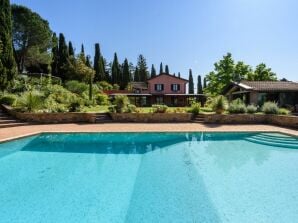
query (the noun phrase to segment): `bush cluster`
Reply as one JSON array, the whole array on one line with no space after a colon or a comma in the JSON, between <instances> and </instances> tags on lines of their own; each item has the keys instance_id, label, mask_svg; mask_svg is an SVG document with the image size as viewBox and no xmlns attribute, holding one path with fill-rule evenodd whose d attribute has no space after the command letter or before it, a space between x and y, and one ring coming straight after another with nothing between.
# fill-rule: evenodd
<instances>
[{"instance_id":1,"label":"bush cluster","mask_svg":"<svg viewBox=\"0 0 298 223\"><path fill-rule=\"evenodd\" d=\"M242 100L238 98L238 99L233 100L230 104L228 109L229 113L234 114L239 114L246 113L247 109L245 104Z\"/></svg>"},{"instance_id":2,"label":"bush cluster","mask_svg":"<svg viewBox=\"0 0 298 223\"><path fill-rule=\"evenodd\" d=\"M195 115L200 113L200 111L201 107L199 103L193 102L195 103L192 103L190 110L191 113L195 114Z\"/></svg>"},{"instance_id":3,"label":"bush cluster","mask_svg":"<svg viewBox=\"0 0 298 223\"><path fill-rule=\"evenodd\" d=\"M156 113L166 113L168 108L169 107L165 105L155 104L153 106L152 104L153 112Z\"/></svg>"},{"instance_id":4,"label":"bush cluster","mask_svg":"<svg viewBox=\"0 0 298 223\"><path fill-rule=\"evenodd\" d=\"M220 95L214 98L213 99L211 103L212 110L216 112L217 114L221 114L228 109L228 102L226 98L224 96Z\"/></svg>"}]
</instances>

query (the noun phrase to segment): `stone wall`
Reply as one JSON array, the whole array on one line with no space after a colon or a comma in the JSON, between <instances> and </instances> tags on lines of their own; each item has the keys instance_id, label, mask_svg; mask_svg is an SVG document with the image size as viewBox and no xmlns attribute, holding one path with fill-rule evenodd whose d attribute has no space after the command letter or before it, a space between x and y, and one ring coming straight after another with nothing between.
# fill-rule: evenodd
<instances>
[{"instance_id":1,"label":"stone wall","mask_svg":"<svg viewBox=\"0 0 298 223\"><path fill-rule=\"evenodd\" d=\"M207 123L228 124L270 124L287 127L298 129L298 116L275 115L255 114L207 114L209 115L204 115L204 122Z\"/></svg>"},{"instance_id":2,"label":"stone wall","mask_svg":"<svg viewBox=\"0 0 298 223\"><path fill-rule=\"evenodd\" d=\"M26 113L18 112L14 110L10 107L8 106L2 105L2 108L12 116L16 118L17 119L27 122L46 123L94 123L96 118L96 113L81 113L77 112L59 113Z\"/></svg>"},{"instance_id":3,"label":"stone wall","mask_svg":"<svg viewBox=\"0 0 298 223\"><path fill-rule=\"evenodd\" d=\"M161 123L174 122L172 123L181 122L190 122L192 119L192 114L188 113L112 113L111 115L112 119L116 122L126 122L153 123Z\"/></svg>"}]
</instances>

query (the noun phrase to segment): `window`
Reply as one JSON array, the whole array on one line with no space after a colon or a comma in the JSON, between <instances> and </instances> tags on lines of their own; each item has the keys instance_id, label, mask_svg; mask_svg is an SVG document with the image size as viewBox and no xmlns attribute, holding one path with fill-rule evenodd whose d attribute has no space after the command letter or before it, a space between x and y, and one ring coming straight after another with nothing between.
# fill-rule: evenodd
<instances>
[{"instance_id":1,"label":"window","mask_svg":"<svg viewBox=\"0 0 298 223\"><path fill-rule=\"evenodd\" d=\"M156 104L163 104L163 97L156 97Z\"/></svg>"},{"instance_id":2,"label":"window","mask_svg":"<svg viewBox=\"0 0 298 223\"><path fill-rule=\"evenodd\" d=\"M155 84L155 91L163 91L164 89L164 85L162 84Z\"/></svg>"},{"instance_id":3,"label":"window","mask_svg":"<svg viewBox=\"0 0 298 223\"><path fill-rule=\"evenodd\" d=\"M180 84L172 84L171 86L171 90L175 92L180 91Z\"/></svg>"}]
</instances>

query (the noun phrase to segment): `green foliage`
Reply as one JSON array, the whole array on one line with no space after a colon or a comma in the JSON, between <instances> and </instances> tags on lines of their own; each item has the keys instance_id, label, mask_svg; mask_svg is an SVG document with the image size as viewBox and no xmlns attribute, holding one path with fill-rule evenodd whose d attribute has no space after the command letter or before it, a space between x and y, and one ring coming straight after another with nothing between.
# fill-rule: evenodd
<instances>
[{"instance_id":1,"label":"green foliage","mask_svg":"<svg viewBox=\"0 0 298 223\"><path fill-rule=\"evenodd\" d=\"M118 60L117 54L115 53L114 52L114 57L112 65L111 74L111 80L112 84L116 84L121 82L121 73L120 66Z\"/></svg>"},{"instance_id":2,"label":"green foliage","mask_svg":"<svg viewBox=\"0 0 298 223\"><path fill-rule=\"evenodd\" d=\"M154 114L155 113L166 113L168 108L166 105L153 104L152 106Z\"/></svg>"},{"instance_id":3,"label":"green foliage","mask_svg":"<svg viewBox=\"0 0 298 223\"><path fill-rule=\"evenodd\" d=\"M13 41L15 52L16 59L18 66L19 71L23 71L25 67L34 67L41 70L38 72L44 72L40 65L45 64L47 68L50 63L51 55L47 52L51 45L51 31L49 25L49 23L45 20L38 14L23 6L17 5L12 5L13 31Z\"/></svg>"},{"instance_id":4,"label":"green foliage","mask_svg":"<svg viewBox=\"0 0 298 223\"><path fill-rule=\"evenodd\" d=\"M170 74L168 65L166 65L165 68L165 72L166 74Z\"/></svg>"},{"instance_id":5,"label":"green foliage","mask_svg":"<svg viewBox=\"0 0 298 223\"><path fill-rule=\"evenodd\" d=\"M190 110L190 112L196 115L200 113L200 111L201 107L199 103L192 103Z\"/></svg>"},{"instance_id":6,"label":"green foliage","mask_svg":"<svg viewBox=\"0 0 298 223\"><path fill-rule=\"evenodd\" d=\"M198 75L197 89L197 93L199 94L203 94L203 88L202 84L201 75Z\"/></svg>"},{"instance_id":7,"label":"green foliage","mask_svg":"<svg viewBox=\"0 0 298 223\"><path fill-rule=\"evenodd\" d=\"M57 72L56 76L60 77L63 81L67 78L68 79L72 79L72 78L67 76L69 73L73 71L72 69L71 71L71 65L72 59L75 57L69 57L68 53L68 49L64 35L61 32L59 35L58 46L57 50L58 50L56 58L57 60ZM55 75L54 72L53 74Z\"/></svg>"},{"instance_id":8,"label":"green foliage","mask_svg":"<svg viewBox=\"0 0 298 223\"><path fill-rule=\"evenodd\" d=\"M155 77L157 74L156 75L156 70L153 64L152 63L151 72L151 78Z\"/></svg>"},{"instance_id":9,"label":"green foliage","mask_svg":"<svg viewBox=\"0 0 298 223\"><path fill-rule=\"evenodd\" d=\"M228 109L229 113L236 114L246 113L247 110L245 105L243 101L239 98L234 100L230 103L230 104Z\"/></svg>"},{"instance_id":10,"label":"green foliage","mask_svg":"<svg viewBox=\"0 0 298 223\"><path fill-rule=\"evenodd\" d=\"M256 113L257 111L257 107L254 105L248 105L247 108L247 113L252 114Z\"/></svg>"},{"instance_id":11,"label":"green foliage","mask_svg":"<svg viewBox=\"0 0 298 223\"><path fill-rule=\"evenodd\" d=\"M163 63L160 63L160 69L159 74L160 74L164 73L163 68Z\"/></svg>"},{"instance_id":12,"label":"green foliage","mask_svg":"<svg viewBox=\"0 0 298 223\"><path fill-rule=\"evenodd\" d=\"M100 105L109 105L109 99L108 95L104 94L97 94L95 98L97 104Z\"/></svg>"},{"instance_id":13,"label":"green foliage","mask_svg":"<svg viewBox=\"0 0 298 223\"><path fill-rule=\"evenodd\" d=\"M16 95L12 94L4 94L0 99L0 104L3 104L11 106L12 105L15 103L17 98Z\"/></svg>"},{"instance_id":14,"label":"green foliage","mask_svg":"<svg viewBox=\"0 0 298 223\"><path fill-rule=\"evenodd\" d=\"M189 89L189 94L194 94L194 85L192 73L192 71L190 68L189 73L189 81L188 85Z\"/></svg>"},{"instance_id":15,"label":"green foliage","mask_svg":"<svg viewBox=\"0 0 298 223\"><path fill-rule=\"evenodd\" d=\"M279 109L277 104L273 102L265 102L264 105L263 105L261 110L266 114L278 114L278 111Z\"/></svg>"},{"instance_id":16,"label":"green foliage","mask_svg":"<svg viewBox=\"0 0 298 223\"><path fill-rule=\"evenodd\" d=\"M135 105L131 104L130 103L127 107L127 112L129 113L133 113L137 111L137 109Z\"/></svg>"},{"instance_id":17,"label":"green foliage","mask_svg":"<svg viewBox=\"0 0 298 223\"><path fill-rule=\"evenodd\" d=\"M278 110L278 114L281 115L289 115L291 112L287 109L283 108L279 108Z\"/></svg>"},{"instance_id":18,"label":"green foliage","mask_svg":"<svg viewBox=\"0 0 298 223\"><path fill-rule=\"evenodd\" d=\"M141 54L140 56L139 54L137 65L138 69L139 81L143 81L143 82L147 81L149 74L147 64L145 57Z\"/></svg>"},{"instance_id":19,"label":"green foliage","mask_svg":"<svg viewBox=\"0 0 298 223\"><path fill-rule=\"evenodd\" d=\"M109 83L105 81L101 81L96 83L99 89L102 90L112 90L113 88L113 86Z\"/></svg>"},{"instance_id":20,"label":"green foliage","mask_svg":"<svg viewBox=\"0 0 298 223\"><path fill-rule=\"evenodd\" d=\"M275 73L271 71L271 68L267 68L266 65L267 64L262 63L258 65L257 64L255 71L249 75L248 75L247 79L253 81L276 81L277 79L277 77Z\"/></svg>"},{"instance_id":21,"label":"green foliage","mask_svg":"<svg viewBox=\"0 0 298 223\"><path fill-rule=\"evenodd\" d=\"M60 112L67 112L69 111L67 107L67 105L59 103L52 97L48 97L45 101L44 106L45 107L44 111L47 112L51 113Z\"/></svg>"},{"instance_id":22,"label":"green foliage","mask_svg":"<svg viewBox=\"0 0 298 223\"><path fill-rule=\"evenodd\" d=\"M129 100L127 96L123 95L119 95L115 96L115 98L113 102L113 105L115 105L116 112L118 113L122 113L126 111L129 104Z\"/></svg>"},{"instance_id":23,"label":"green foliage","mask_svg":"<svg viewBox=\"0 0 298 223\"><path fill-rule=\"evenodd\" d=\"M11 84L15 77L17 73L16 63L15 62L13 49L12 38L12 31L11 10L10 1L8 0L3 0L1 1L0 2L0 90L5 90Z\"/></svg>"},{"instance_id":24,"label":"green foliage","mask_svg":"<svg viewBox=\"0 0 298 223\"><path fill-rule=\"evenodd\" d=\"M218 96L213 98L212 101L212 102L211 106L213 110L214 111L218 114L222 114L224 111L228 109L228 102L226 98L224 96L220 95Z\"/></svg>"},{"instance_id":25,"label":"green foliage","mask_svg":"<svg viewBox=\"0 0 298 223\"><path fill-rule=\"evenodd\" d=\"M82 82L81 82L74 80L70 80L72 81L67 81L65 85L66 89L72 92L73 93L77 94L82 96L84 92L88 90L88 85Z\"/></svg>"},{"instance_id":26,"label":"green foliage","mask_svg":"<svg viewBox=\"0 0 298 223\"><path fill-rule=\"evenodd\" d=\"M22 96L18 98L16 107L22 110L22 111L35 112L43 107L44 96L41 92L37 91L30 91L32 90L25 92Z\"/></svg>"},{"instance_id":27,"label":"green foliage","mask_svg":"<svg viewBox=\"0 0 298 223\"><path fill-rule=\"evenodd\" d=\"M99 43L96 43L95 45L95 49L94 64L93 64L95 72L95 81L102 81L106 80L105 67L104 61L100 51L100 47Z\"/></svg>"}]
</instances>

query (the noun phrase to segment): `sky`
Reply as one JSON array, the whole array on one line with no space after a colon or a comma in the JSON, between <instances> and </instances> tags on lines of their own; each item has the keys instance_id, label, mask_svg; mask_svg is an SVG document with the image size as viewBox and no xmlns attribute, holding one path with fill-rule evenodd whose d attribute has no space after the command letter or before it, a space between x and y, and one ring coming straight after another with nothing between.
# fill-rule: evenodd
<instances>
[{"instance_id":1,"label":"sky","mask_svg":"<svg viewBox=\"0 0 298 223\"><path fill-rule=\"evenodd\" d=\"M80 45L84 43L86 53L93 56L95 43L100 43L102 54L108 61L112 60L115 51L121 62L126 58L135 64L139 54L143 54L147 60L148 67L154 64L158 72L160 63L168 64L171 74L180 72L183 77L188 78L188 72L191 68L194 76L205 75L213 70L215 62L219 60L228 52L232 53L234 61L242 61L254 67L258 64L264 62L281 78L286 78L293 81L298 81L298 0L292 0L41 0L11 0L11 3L27 6L49 21L51 29L57 33L63 32L67 40L72 41L78 53L80 49Z\"/></svg>"}]
</instances>

